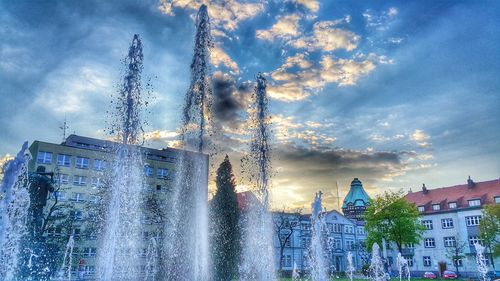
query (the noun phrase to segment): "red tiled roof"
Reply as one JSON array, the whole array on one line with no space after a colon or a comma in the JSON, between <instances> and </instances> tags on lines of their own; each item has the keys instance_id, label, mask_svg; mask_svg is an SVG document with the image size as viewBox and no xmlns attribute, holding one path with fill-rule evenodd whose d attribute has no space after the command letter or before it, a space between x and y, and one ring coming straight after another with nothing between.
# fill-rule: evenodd
<instances>
[{"instance_id":1,"label":"red tiled roof","mask_svg":"<svg viewBox=\"0 0 500 281\"><path fill-rule=\"evenodd\" d=\"M494 203L494 197L500 196L500 179L474 183L472 188L467 184L432 189L428 189L426 193L423 191L409 193L404 197L409 201L415 203L416 206L425 206L425 210L424 213L430 213L450 210L448 207L448 203L453 202L457 202L457 209L469 207L468 200L477 199L481 199L481 205ZM432 205L440 203L440 210L436 211L432 210Z\"/></svg>"},{"instance_id":2,"label":"red tiled roof","mask_svg":"<svg viewBox=\"0 0 500 281\"><path fill-rule=\"evenodd\" d=\"M260 202L253 192L249 191L244 191L246 192L240 192L236 194L237 196L237 200L239 209L242 210L247 210L249 207L250 206L254 204L260 203Z\"/></svg>"}]
</instances>

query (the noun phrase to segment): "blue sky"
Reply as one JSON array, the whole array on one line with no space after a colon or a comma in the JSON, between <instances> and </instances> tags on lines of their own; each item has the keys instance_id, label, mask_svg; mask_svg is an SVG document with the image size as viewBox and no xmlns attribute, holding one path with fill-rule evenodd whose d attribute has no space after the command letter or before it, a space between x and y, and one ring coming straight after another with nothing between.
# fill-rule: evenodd
<instances>
[{"instance_id":1,"label":"blue sky","mask_svg":"<svg viewBox=\"0 0 500 281\"><path fill-rule=\"evenodd\" d=\"M247 146L245 141L249 99L256 73L263 72L269 79L268 91L275 136L273 154L273 201L275 207L308 207L316 190L323 190L328 207L336 207L335 182L339 183L342 197L353 177L359 177L372 196L386 189L418 189L424 182L430 188L465 183L469 174L476 182L500 177L500 83L498 78L500 73L500 4L496 1L331 1L298 0L278 1L131 1L90 1L1 1L0 6L0 97L1 156L15 154L24 140L61 141L62 135L58 127L67 118L71 132L92 137L104 137L110 102L123 73L122 61L135 32L141 35L144 47L144 84L150 80L151 104L145 114L148 145L158 147L173 144L180 121L180 110L189 81L189 65L192 54L195 12L201 3L208 3L215 44L212 54L215 108L213 113L225 136L220 143L236 167ZM241 179L241 190L245 189L246 183Z\"/></svg>"}]
</instances>

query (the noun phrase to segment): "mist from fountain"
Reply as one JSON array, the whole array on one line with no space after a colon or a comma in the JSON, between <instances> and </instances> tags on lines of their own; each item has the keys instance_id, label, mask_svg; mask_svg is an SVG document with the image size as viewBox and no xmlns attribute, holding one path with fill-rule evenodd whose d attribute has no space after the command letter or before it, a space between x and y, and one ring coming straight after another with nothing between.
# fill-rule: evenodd
<instances>
[{"instance_id":1,"label":"mist from fountain","mask_svg":"<svg viewBox=\"0 0 500 281\"><path fill-rule=\"evenodd\" d=\"M73 253L75 241L73 235L70 235L70 236L66 245L66 249L65 250L63 259L62 264L59 271L59 276L60 280L65 280L70 281L71 279L71 270Z\"/></svg>"},{"instance_id":2,"label":"mist from fountain","mask_svg":"<svg viewBox=\"0 0 500 281\"><path fill-rule=\"evenodd\" d=\"M347 256L347 266L346 270L347 276L348 276L350 281L354 280L353 279L353 274L355 270L355 269L353 265L353 259L352 252L350 251L348 251Z\"/></svg>"},{"instance_id":3,"label":"mist from fountain","mask_svg":"<svg viewBox=\"0 0 500 281\"><path fill-rule=\"evenodd\" d=\"M185 97L181 131L181 141L185 151L181 151L178 161L170 207L171 220L165 229L163 256L167 259L163 269L166 280L206 280L210 278L208 243L208 190L207 186L208 178L208 157L200 153L207 152L206 138L212 128L210 113L212 94L210 82L209 62L210 50L212 46L212 40L210 32L210 21L206 5L201 5L196 18L196 32L193 59L191 65L191 83Z\"/></svg>"},{"instance_id":4,"label":"mist from fountain","mask_svg":"<svg viewBox=\"0 0 500 281\"><path fill-rule=\"evenodd\" d=\"M399 277L400 281L402 281L403 276L407 278L408 281L411 280L410 271L409 267L408 262L401 254L402 253L398 253L397 257L396 262L398 269Z\"/></svg>"},{"instance_id":5,"label":"mist from fountain","mask_svg":"<svg viewBox=\"0 0 500 281\"><path fill-rule=\"evenodd\" d=\"M311 243L309 251L309 262L311 270L311 279L314 281L323 281L327 280L327 273L328 265L325 259L325 250L323 246L323 230L325 226L324 218L322 215L322 191L316 193L314 200L312 204L311 224L312 232Z\"/></svg>"},{"instance_id":6,"label":"mist from fountain","mask_svg":"<svg viewBox=\"0 0 500 281\"><path fill-rule=\"evenodd\" d=\"M369 269L370 273L369 275L369 279L373 281L384 281L389 280L388 274L384 271L384 264L382 259L380 255L380 248L378 244L374 243L372 247L372 252L371 263Z\"/></svg>"},{"instance_id":7,"label":"mist from fountain","mask_svg":"<svg viewBox=\"0 0 500 281\"><path fill-rule=\"evenodd\" d=\"M487 275L488 271L488 266L486 263L486 259L484 255L484 253L485 247L479 244L480 243L475 243L474 245L476 252L476 260L477 270L482 281L488 281L489 279Z\"/></svg>"},{"instance_id":8,"label":"mist from fountain","mask_svg":"<svg viewBox=\"0 0 500 281\"><path fill-rule=\"evenodd\" d=\"M152 237L149 242L146 254L146 273L144 279L144 281L155 281L157 277L158 273L158 266L157 268L158 261L158 247L157 243L156 238Z\"/></svg>"},{"instance_id":9,"label":"mist from fountain","mask_svg":"<svg viewBox=\"0 0 500 281\"><path fill-rule=\"evenodd\" d=\"M32 158L28 148L28 142L25 142L15 158L6 162L3 171L4 175L0 186L3 196L0 200L0 213L1 217L0 226L0 280L9 281L17 280L17 276L18 264L20 259L22 238L27 234L27 228L28 210L30 203L30 197L28 191L28 161Z\"/></svg>"},{"instance_id":10,"label":"mist from fountain","mask_svg":"<svg viewBox=\"0 0 500 281\"><path fill-rule=\"evenodd\" d=\"M144 179L142 154L139 147L142 129L141 125L140 114L143 103L141 97L141 77L143 57L141 40L136 33L133 38L126 60L127 70L119 93L116 113L117 121L110 131L120 138L121 142L113 148L114 159L111 164L109 199L106 203L108 207L104 227L104 235L101 246L98 252L97 267L97 275L100 281L123 280L136 280L140 274L135 266L130 266L139 264L139 258L137 254L129 254L140 252L140 216L142 212L141 207L141 193Z\"/></svg>"},{"instance_id":11,"label":"mist from fountain","mask_svg":"<svg viewBox=\"0 0 500 281\"><path fill-rule=\"evenodd\" d=\"M268 108L268 102L266 90L267 82L263 75L260 72L257 76L257 84L253 96L254 101L251 112L254 114L250 120L250 128L252 135L249 154L243 160L244 165L243 170L248 176L250 181L254 186L254 194L259 198L258 202L250 202L249 210L242 219L244 228L242 236L242 260L239 268L240 274L240 280L258 280L263 281L276 280L275 271L275 265L272 224L272 218L269 209L269 179L270 163L269 130L270 120Z\"/></svg>"}]
</instances>

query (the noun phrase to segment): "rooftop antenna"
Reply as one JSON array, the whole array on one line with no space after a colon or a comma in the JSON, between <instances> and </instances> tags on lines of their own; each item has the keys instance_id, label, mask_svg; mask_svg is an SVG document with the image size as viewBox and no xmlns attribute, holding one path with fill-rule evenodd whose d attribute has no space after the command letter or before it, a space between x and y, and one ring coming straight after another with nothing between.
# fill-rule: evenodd
<instances>
[{"instance_id":1,"label":"rooftop antenna","mask_svg":"<svg viewBox=\"0 0 500 281\"><path fill-rule=\"evenodd\" d=\"M67 122L66 115L63 123L62 126L59 127L59 129L61 129L63 133L63 137L62 140L64 142L66 139L66 130L69 129L69 125L68 127Z\"/></svg>"}]
</instances>

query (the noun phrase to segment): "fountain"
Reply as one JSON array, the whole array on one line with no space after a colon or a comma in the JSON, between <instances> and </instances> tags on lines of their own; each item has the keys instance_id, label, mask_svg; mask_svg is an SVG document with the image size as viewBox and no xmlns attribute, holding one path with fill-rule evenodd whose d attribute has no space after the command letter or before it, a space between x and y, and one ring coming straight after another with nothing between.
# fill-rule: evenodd
<instances>
[{"instance_id":1,"label":"fountain","mask_svg":"<svg viewBox=\"0 0 500 281\"><path fill-rule=\"evenodd\" d=\"M353 279L353 274L355 270L354 266L353 265L353 259L352 252L350 251L348 251L347 256L347 267L346 272L348 276L350 281L354 280Z\"/></svg>"},{"instance_id":2,"label":"fountain","mask_svg":"<svg viewBox=\"0 0 500 281\"><path fill-rule=\"evenodd\" d=\"M370 273L369 275L369 279L373 281L384 281L389 280L388 274L384 271L384 264L382 259L380 255L380 249L378 244L374 243L372 247L372 252L371 263L369 269Z\"/></svg>"},{"instance_id":3,"label":"fountain","mask_svg":"<svg viewBox=\"0 0 500 281\"><path fill-rule=\"evenodd\" d=\"M325 261L325 253L323 245L323 237L322 232L324 228L325 223L322 214L322 191L316 193L315 198L312 204L311 224L312 228L312 234L309 257L309 262L311 269L311 279L315 281L323 281L327 280L327 261Z\"/></svg>"},{"instance_id":4,"label":"fountain","mask_svg":"<svg viewBox=\"0 0 500 281\"><path fill-rule=\"evenodd\" d=\"M300 274L298 270L296 262L294 262L292 273L292 281L299 281L300 277Z\"/></svg>"},{"instance_id":5,"label":"fountain","mask_svg":"<svg viewBox=\"0 0 500 281\"><path fill-rule=\"evenodd\" d=\"M31 154L28 150L28 142L25 142L15 158L7 162L3 169L4 176L0 186L3 197L0 201L0 213L1 217L0 228L0 280L9 281L17 280L18 266L21 255L21 243L23 238L27 233L28 210L30 203L30 198L27 187L28 181L28 170L27 168L28 162L31 158Z\"/></svg>"},{"instance_id":6,"label":"fountain","mask_svg":"<svg viewBox=\"0 0 500 281\"><path fill-rule=\"evenodd\" d=\"M489 279L487 275L488 271L488 267L486 263L486 259L484 255L484 253L485 247L479 244L480 243L475 243L474 245L476 252L476 258L477 270L482 281L488 281Z\"/></svg>"},{"instance_id":7,"label":"fountain","mask_svg":"<svg viewBox=\"0 0 500 281\"><path fill-rule=\"evenodd\" d=\"M114 158L111 165L109 202L104 202L108 207L102 245L99 250L97 264L97 272L99 279L103 281L137 279L140 272L133 265L139 264L139 255L128 253L138 253L140 248L140 237L141 192L143 184L143 166L142 155L139 147L141 127L140 114L142 104L141 95L141 77L143 56L141 40L138 35L134 35L132 43L125 61L127 65L127 72L124 78L119 94L116 116L118 120L111 131L116 133L121 140L120 144L116 145L113 149Z\"/></svg>"},{"instance_id":8,"label":"fountain","mask_svg":"<svg viewBox=\"0 0 500 281\"><path fill-rule=\"evenodd\" d=\"M396 262L398 269L399 277L400 281L402 281L403 275L404 274L408 280L409 281L410 281L411 277L410 276L410 271L409 267L408 262L401 254L402 253L398 253L397 257Z\"/></svg>"},{"instance_id":9,"label":"fountain","mask_svg":"<svg viewBox=\"0 0 500 281\"><path fill-rule=\"evenodd\" d=\"M254 183L255 193L260 200L257 202L250 202L249 211L242 219L244 227L242 241L246 242L242 246L242 259L239 270L240 272L240 280L259 280L263 281L276 280L274 264L275 266L272 224L272 219L269 209L269 195L268 191L269 187L270 151L268 142L269 138L269 117L267 105L268 103L266 92L267 81L260 72L257 76L257 84L253 96L254 102L252 110L255 114L251 117L250 124L250 128L253 134L250 146L250 152L243 160L243 170L248 176L251 182Z\"/></svg>"},{"instance_id":10,"label":"fountain","mask_svg":"<svg viewBox=\"0 0 500 281\"><path fill-rule=\"evenodd\" d=\"M201 5L196 18L196 33L193 59L191 65L191 82L185 98L181 131L181 141L185 150L181 152L178 160L175 180L170 208L171 219L165 229L165 245L162 251L166 261L162 269L165 273L166 280L205 280L210 279L208 243L208 209L207 205L208 193L206 184L208 173L208 157L201 153L206 152L206 136L212 128L210 114L212 95L209 77L209 57L212 44L210 30L210 22L206 5Z\"/></svg>"},{"instance_id":11,"label":"fountain","mask_svg":"<svg viewBox=\"0 0 500 281\"><path fill-rule=\"evenodd\" d=\"M72 260L74 245L75 243L73 235L70 235L70 237L67 242L63 260L62 264L59 271L59 276L60 280L65 280L70 281L71 279L71 272ZM66 279L63 278L66 277Z\"/></svg>"},{"instance_id":12,"label":"fountain","mask_svg":"<svg viewBox=\"0 0 500 281\"><path fill-rule=\"evenodd\" d=\"M144 279L144 281L155 281L158 273L157 263L158 253L158 249L156 239L152 237L148 246L146 256L146 269L145 267L146 273Z\"/></svg>"}]
</instances>

